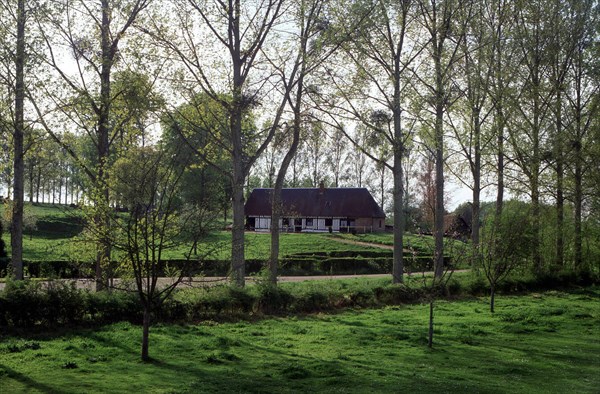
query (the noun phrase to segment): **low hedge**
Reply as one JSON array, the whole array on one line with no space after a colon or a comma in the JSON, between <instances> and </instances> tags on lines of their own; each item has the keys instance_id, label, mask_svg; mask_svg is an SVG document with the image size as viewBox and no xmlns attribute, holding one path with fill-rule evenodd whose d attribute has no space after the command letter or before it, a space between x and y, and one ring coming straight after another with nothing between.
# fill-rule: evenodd
<instances>
[{"instance_id":1,"label":"low hedge","mask_svg":"<svg viewBox=\"0 0 600 394\"><path fill-rule=\"evenodd\" d=\"M391 273L393 262L392 257L379 255L346 257L333 254L329 256L323 256L316 258L309 256L299 256L283 258L280 267L280 275L319 275L326 274L330 275L351 274L372 274ZM90 263L86 263L67 261L24 261L26 275L33 278L59 278L63 279L90 278L95 274ZM159 276L167 276L166 271L167 266L183 269L185 276L227 276L230 269L230 262L225 260L206 260L198 262L172 259L161 262ZM411 272L431 271L433 266L433 260L431 256L404 257L404 266L406 271ZM246 273L250 275L257 274L267 265L267 261L262 259L246 259ZM453 261L448 257L444 257L445 265L449 265Z\"/></svg>"},{"instance_id":2,"label":"low hedge","mask_svg":"<svg viewBox=\"0 0 600 394\"><path fill-rule=\"evenodd\" d=\"M430 293L420 280L407 280L408 285L394 285L381 282L358 282L352 285L345 284L328 286L309 282L292 286L273 287L262 284L241 288L223 285L207 288L177 290L172 297L156 307L153 320L157 322L176 322L189 323L207 319L229 319L261 314L280 314L309 313L349 307L367 307L427 301ZM76 289L74 283L58 281L43 283L32 281L9 282L4 290L0 292L0 327L15 329L44 329L77 325L94 325L125 321L139 324L142 320L142 310L136 293L119 291L94 293ZM525 275L516 276L502 282L497 291L507 293L546 290L574 286L600 285L599 277L586 272L580 273L565 272L548 274L536 277ZM439 297L463 295L485 295L488 291L487 283L480 277L464 275L453 279L447 286L435 294Z\"/></svg>"}]
</instances>

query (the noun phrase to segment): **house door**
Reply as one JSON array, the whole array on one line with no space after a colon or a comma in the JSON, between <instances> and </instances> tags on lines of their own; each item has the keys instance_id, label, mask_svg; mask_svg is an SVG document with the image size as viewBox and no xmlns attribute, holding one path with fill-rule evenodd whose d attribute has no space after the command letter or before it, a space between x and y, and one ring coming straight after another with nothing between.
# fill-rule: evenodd
<instances>
[{"instance_id":1,"label":"house door","mask_svg":"<svg viewBox=\"0 0 600 394\"><path fill-rule=\"evenodd\" d=\"M302 219L298 218L296 219L294 219L294 231L297 232L301 232L302 230Z\"/></svg>"}]
</instances>

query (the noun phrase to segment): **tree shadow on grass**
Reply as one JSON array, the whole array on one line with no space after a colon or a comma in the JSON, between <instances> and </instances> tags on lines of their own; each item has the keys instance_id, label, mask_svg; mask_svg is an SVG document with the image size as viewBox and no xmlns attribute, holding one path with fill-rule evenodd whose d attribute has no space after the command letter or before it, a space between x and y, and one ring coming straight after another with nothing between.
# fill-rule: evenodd
<instances>
[{"instance_id":1,"label":"tree shadow on grass","mask_svg":"<svg viewBox=\"0 0 600 394\"><path fill-rule=\"evenodd\" d=\"M51 387L51 386L38 382L23 374L18 372L13 369L9 367L4 365L0 365L0 377L3 371L8 378L17 381L23 385L27 387L27 391L33 390L37 390L44 393L64 393L66 392ZM2 392L2 388L0 386L0 392Z\"/></svg>"}]
</instances>

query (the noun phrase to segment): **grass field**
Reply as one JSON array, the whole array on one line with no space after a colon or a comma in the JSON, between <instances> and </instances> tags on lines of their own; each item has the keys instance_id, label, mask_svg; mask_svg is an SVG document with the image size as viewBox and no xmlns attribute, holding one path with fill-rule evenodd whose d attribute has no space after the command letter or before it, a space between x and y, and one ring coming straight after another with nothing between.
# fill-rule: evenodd
<instances>
[{"instance_id":1,"label":"grass field","mask_svg":"<svg viewBox=\"0 0 600 394\"><path fill-rule=\"evenodd\" d=\"M24 338L2 337L0 344L0 391L9 393L142 392L167 393L226 392L426 392L534 393L597 393L600 385L600 288L590 288L568 293L557 291L518 296L506 296L498 300L498 311L495 316L487 312L487 299L436 303L435 347L429 350L426 345L427 305L400 306L371 310L352 310L337 314L269 319L254 322L220 323L208 321L188 326L169 325L154 327L151 331L150 354L156 358L148 365L139 361L140 328L126 323Z\"/></svg>"},{"instance_id":2,"label":"grass field","mask_svg":"<svg viewBox=\"0 0 600 394\"><path fill-rule=\"evenodd\" d=\"M94 260L93 246L85 244L81 237L76 237L83 230L81 212L76 209L64 206L37 205L37 206L26 205L26 216L36 217L36 229L25 229L24 240L24 258L31 261L46 260L73 260L75 255L80 260L87 259ZM393 245L392 234L376 234L354 235L309 234L283 233L280 239L282 257L301 253L331 252L346 251L357 252L374 249L368 246L347 244L335 241L335 236L346 239ZM231 256L231 233L226 231L218 231L209 235L199 246L199 254L210 251L208 258L219 260L229 260ZM248 232L246 236L246 259L268 259L270 247L270 234ZM406 245L413 245L430 256L433 243L426 237L419 237L406 234ZM167 251L164 257L170 259L182 259L189 250L190 245L184 244L177 248ZM10 251L9 233L5 232L3 236ZM0 216L6 205L0 203Z\"/></svg>"}]
</instances>

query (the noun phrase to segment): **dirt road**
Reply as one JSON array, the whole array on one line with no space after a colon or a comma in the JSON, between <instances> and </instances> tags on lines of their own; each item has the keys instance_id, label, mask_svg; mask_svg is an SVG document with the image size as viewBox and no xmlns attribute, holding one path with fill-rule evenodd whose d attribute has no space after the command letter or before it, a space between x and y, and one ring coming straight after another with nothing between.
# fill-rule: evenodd
<instances>
[{"instance_id":1,"label":"dirt road","mask_svg":"<svg viewBox=\"0 0 600 394\"><path fill-rule=\"evenodd\" d=\"M342 238L333 237L329 238L335 241L346 244L364 246L376 248L388 250L393 250L393 246L389 245L373 243L360 241L350 240Z\"/></svg>"}]
</instances>

